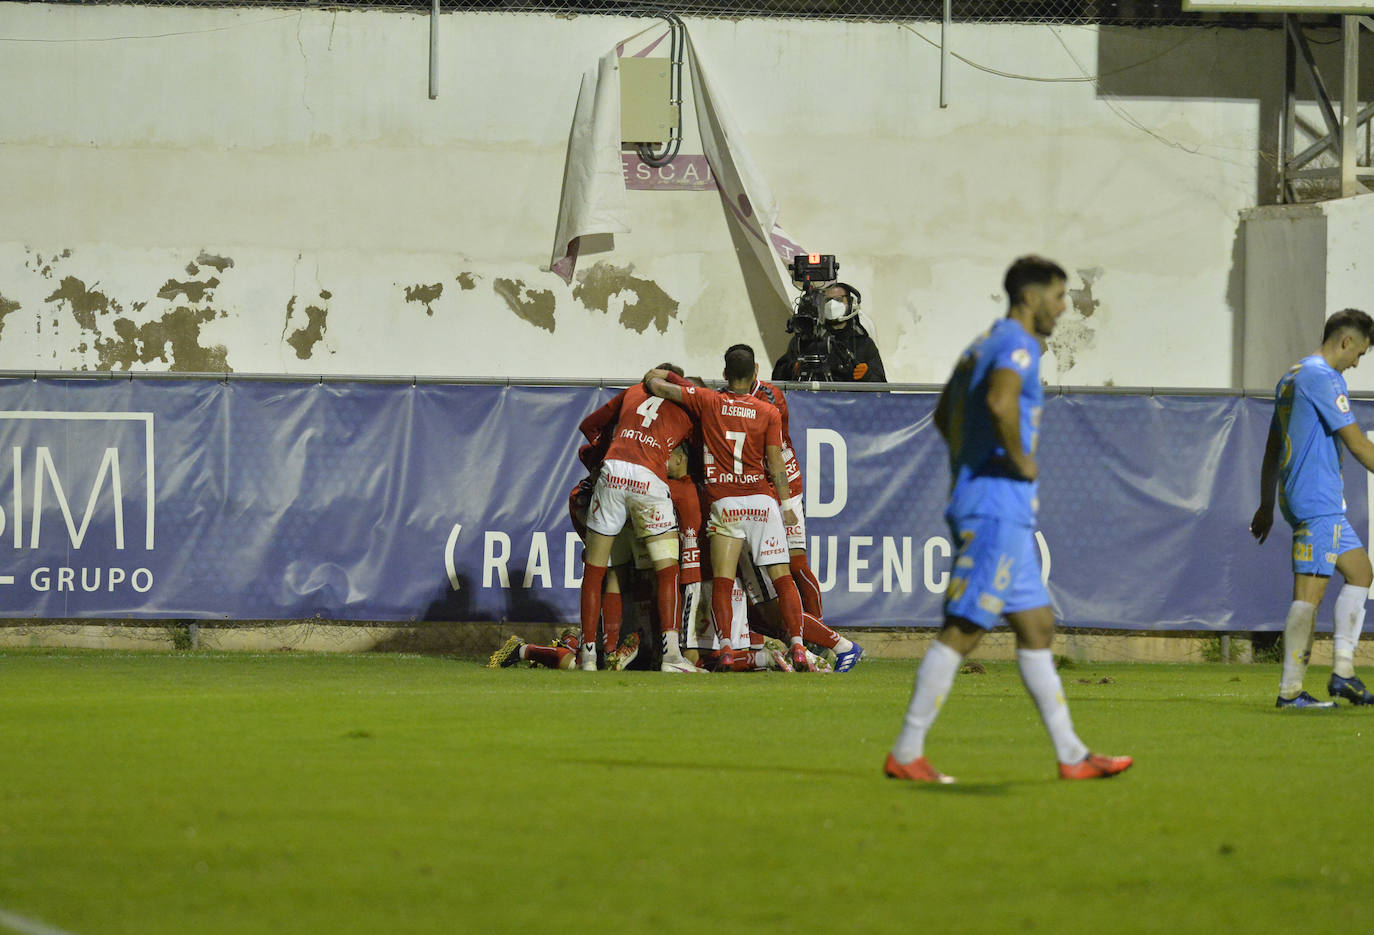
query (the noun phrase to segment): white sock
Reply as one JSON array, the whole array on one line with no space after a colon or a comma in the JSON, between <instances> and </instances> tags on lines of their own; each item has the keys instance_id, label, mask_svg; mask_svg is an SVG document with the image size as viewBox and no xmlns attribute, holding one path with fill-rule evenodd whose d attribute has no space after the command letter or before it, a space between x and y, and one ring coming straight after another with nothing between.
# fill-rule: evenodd
<instances>
[{"instance_id":1,"label":"white sock","mask_svg":"<svg viewBox=\"0 0 1374 935\"><path fill-rule=\"evenodd\" d=\"M895 759L903 763L909 762L923 755L924 739L953 683L963 659L963 655L936 639L931 644L918 668L913 693L902 729L891 751Z\"/></svg>"},{"instance_id":2,"label":"white sock","mask_svg":"<svg viewBox=\"0 0 1374 935\"><path fill-rule=\"evenodd\" d=\"M1338 594L1334 609L1335 623L1333 641L1333 670L1335 674L1344 678L1352 678L1354 674L1354 655L1364 618L1369 589L1345 584Z\"/></svg>"},{"instance_id":3,"label":"white sock","mask_svg":"<svg viewBox=\"0 0 1374 935\"><path fill-rule=\"evenodd\" d=\"M846 638L840 636L833 650L838 654L842 654L853 649L853 643Z\"/></svg>"},{"instance_id":4,"label":"white sock","mask_svg":"<svg viewBox=\"0 0 1374 935\"><path fill-rule=\"evenodd\" d=\"M683 658L681 653L680 644L679 631L675 630L671 630L662 632L662 654L666 660L675 662L679 661Z\"/></svg>"},{"instance_id":5,"label":"white sock","mask_svg":"<svg viewBox=\"0 0 1374 935\"><path fill-rule=\"evenodd\" d=\"M1088 749L1074 732L1067 704L1063 695L1062 684L1055 668L1052 652L1048 649L1034 650L1018 649L1016 655L1021 678L1026 689L1034 701L1054 746L1059 762L1068 764L1080 762L1088 755Z\"/></svg>"},{"instance_id":6,"label":"white sock","mask_svg":"<svg viewBox=\"0 0 1374 935\"><path fill-rule=\"evenodd\" d=\"M1304 678L1310 657L1310 649L1314 633L1316 606L1310 603L1294 600L1287 614L1282 640L1283 658L1279 697L1292 698L1301 692Z\"/></svg>"},{"instance_id":7,"label":"white sock","mask_svg":"<svg viewBox=\"0 0 1374 935\"><path fill-rule=\"evenodd\" d=\"M799 636L790 638L790 645L794 646L803 645L804 643L803 638Z\"/></svg>"}]
</instances>

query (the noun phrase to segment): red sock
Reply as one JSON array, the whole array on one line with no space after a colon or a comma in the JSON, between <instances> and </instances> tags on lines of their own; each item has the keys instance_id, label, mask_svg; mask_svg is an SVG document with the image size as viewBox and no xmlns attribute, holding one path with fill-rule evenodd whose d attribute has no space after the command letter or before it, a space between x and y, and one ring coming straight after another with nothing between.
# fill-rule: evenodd
<instances>
[{"instance_id":1,"label":"red sock","mask_svg":"<svg viewBox=\"0 0 1374 935\"><path fill-rule=\"evenodd\" d=\"M773 584L778 596L778 605L789 640L793 640L802 636L802 609L800 597L795 583L790 574L784 574L773 580Z\"/></svg>"},{"instance_id":2,"label":"red sock","mask_svg":"<svg viewBox=\"0 0 1374 935\"><path fill-rule=\"evenodd\" d=\"M603 596L601 615L604 648L609 652L615 650L619 644L623 610L622 597L620 593L607 591Z\"/></svg>"},{"instance_id":3,"label":"red sock","mask_svg":"<svg viewBox=\"0 0 1374 935\"><path fill-rule=\"evenodd\" d=\"M729 645L729 640L733 617L733 591L734 583L733 579L722 577L714 577L712 588L712 611L714 624L722 647Z\"/></svg>"},{"instance_id":4,"label":"red sock","mask_svg":"<svg viewBox=\"0 0 1374 935\"><path fill-rule=\"evenodd\" d=\"M820 620L809 613L803 611L802 618L802 634L804 641L821 645L826 648L834 649L838 643L839 635Z\"/></svg>"},{"instance_id":5,"label":"red sock","mask_svg":"<svg viewBox=\"0 0 1374 935\"><path fill-rule=\"evenodd\" d=\"M810 568L805 553L789 555L789 565L794 582L799 592L803 610L817 619L822 618L822 603L819 582Z\"/></svg>"},{"instance_id":6,"label":"red sock","mask_svg":"<svg viewBox=\"0 0 1374 935\"><path fill-rule=\"evenodd\" d=\"M584 575L580 591L581 641L583 645L595 643L598 625L600 619L602 603L602 591L607 567L588 564L584 566Z\"/></svg>"},{"instance_id":7,"label":"red sock","mask_svg":"<svg viewBox=\"0 0 1374 935\"><path fill-rule=\"evenodd\" d=\"M550 668L559 668L560 652L567 653L568 651L562 647L554 647L530 645L525 648L525 659Z\"/></svg>"},{"instance_id":8,"label":"red sock","mask_svg":"<svg viewBox=\"0 0 1374 935\"><path fill-rule=\"evenodd\" d=\"M661 632L679 630L680 607L679 566L675 564L656 571L657 587L657 607Z\"/></svg>"}]
</instances>

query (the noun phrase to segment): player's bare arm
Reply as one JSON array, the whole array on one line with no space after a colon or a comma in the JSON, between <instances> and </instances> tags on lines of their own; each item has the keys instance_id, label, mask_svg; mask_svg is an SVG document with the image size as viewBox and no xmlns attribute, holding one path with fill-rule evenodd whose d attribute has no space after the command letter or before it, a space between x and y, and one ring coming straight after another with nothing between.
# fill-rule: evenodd
<instances>
[{"instance_id":1,"label":"player's bare arm","mask_svg":"<svg viewBox=\"0 0 1374 935\"><path fill-rule=\"evenodd\" d=\"M765 456L768 472L778 494L780 503L785 503L789 497L789 487L783 455L780 447L768 444L765 448ZM783 514L784 523L788 525L795 525L797 521L796 512L789 508Z\"/></svg>"},{"instance_id":2,"label":"player's bare arm","mask_svg":"<svg viewBox=\"0 0 1374 935\"><path fill-rule=\"evenodd\" d=\"M669 371L654 369L645 374L643 383L647 391L654 395L680 404L683 398L682 389L678 386L667 381Z\"/></svg>"},{"instance_id":3,"label":"player's bare arm","mask_svg":"<svg viewBox=\"0 0 1374 935\"><path fill-rule=\"evenodd\" d=\"M1013 370L999 367L991 373L986 397L997 440L1007 453L1007 459L1011 465L1025 480L1034 481L1038 475L1038 469L1034 457L1023 450L1020 429L1020 396L1022 385L1021 375Z\"/></svg>"},{"instance_id":4,"label":"player's bare arm","mask_svg":"<svg viewBox=\"0 0 1374 935\"><path fill-rule=\"evenodd\" d=\"M1250 523L1250 531L1259 543L1263 543L1272 529L1274 505L1279 463L1283 444L1280 429L1276 423L1271 423L1261 470L1260 491L1260 505Z\"/></svg>"},{"instance_id":5,"label":"player's bare arm","mask_svg":"<svg viewBox=\"0 0 1374 935\"><path fill-rule=\"evenodd\" d=\"M1343 427L1337 431L1337 435L1356 460L1369 471L1374 473L1374 443L1369 440L1356 422Z\"/></svg>"}]
</instances>

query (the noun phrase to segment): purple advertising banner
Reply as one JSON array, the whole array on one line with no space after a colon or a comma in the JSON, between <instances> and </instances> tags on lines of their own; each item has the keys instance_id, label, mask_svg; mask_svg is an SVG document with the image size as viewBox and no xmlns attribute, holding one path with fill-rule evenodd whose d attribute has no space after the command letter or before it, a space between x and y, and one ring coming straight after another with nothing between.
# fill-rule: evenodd
<instances>
[{"instance_id":1,"label":"purple advertising banner","mask_svg":"<svg viewBox=\"0 0 1374 935\"><path fill-rule=\"evenodd\" d=\"M603 388L246 380L28 378L0 380L0 617L119 618L576 621L581 548L567 517L567 494L579 478L577 422L615 393ZM1263 547L1248 537L1271 403L1250 397L1052 394L1043 416L1039 545L1056 614L1067 626L1154 630L1271 630L1281 628L1291 589L1288 530L1281 520ZM822 585L826 620L839 627L936 626L952 559L951 538L942 517L948 485L945 449L930 421L934 398L926 393L789 392L792 438L804 471L810 560ZM1347 515L1368 542L1368 475L1346 458ZM1374 403L1356 400L1356 417L1374 418Z\"/></svg>"}]
</instances>

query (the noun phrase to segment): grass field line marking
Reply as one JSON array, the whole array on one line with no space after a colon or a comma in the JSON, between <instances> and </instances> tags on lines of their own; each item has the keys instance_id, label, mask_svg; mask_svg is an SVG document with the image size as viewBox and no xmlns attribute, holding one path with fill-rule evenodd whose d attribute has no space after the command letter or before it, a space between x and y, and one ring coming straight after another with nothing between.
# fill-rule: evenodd
<instances>
[{"instance_id":1,"label":"grass field line marking","mask_svg":"<svg viewBox=\"0 0 1374 935\"><path fill-rule=\"evenodd\" d=\"M0 908L0 926L10 929L23 935L73 935L66 931L26 917L15 914Z\"/></svg>"}]
</instances>

